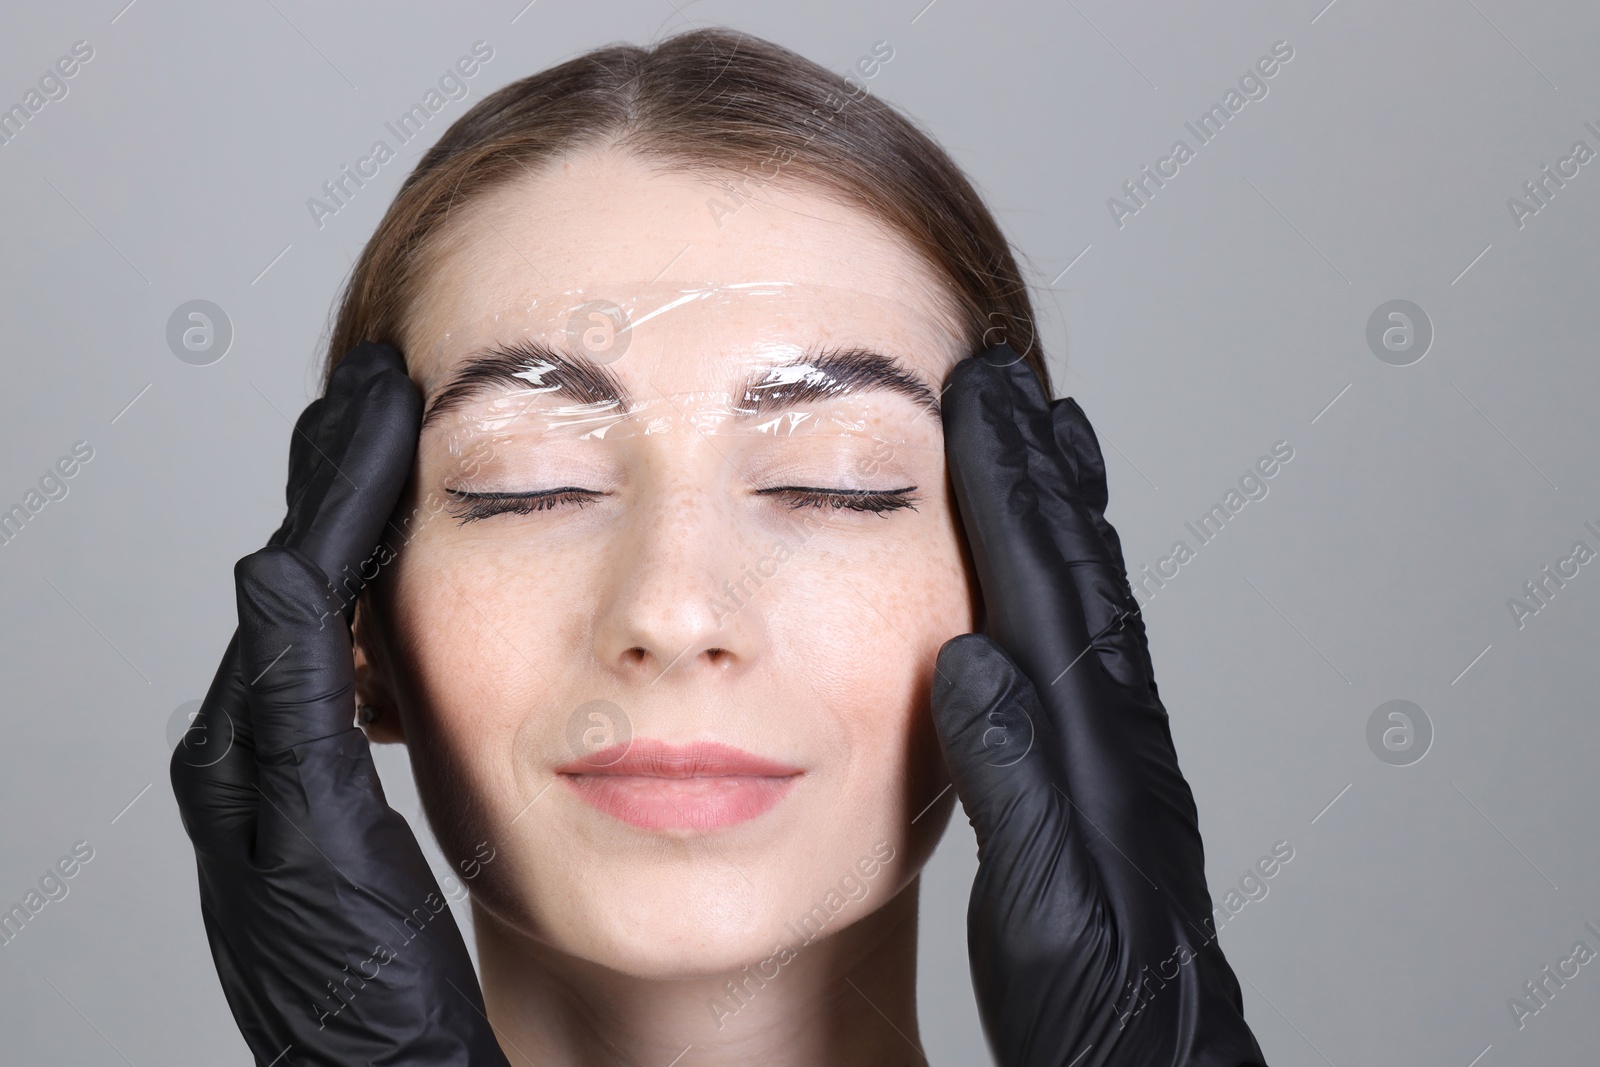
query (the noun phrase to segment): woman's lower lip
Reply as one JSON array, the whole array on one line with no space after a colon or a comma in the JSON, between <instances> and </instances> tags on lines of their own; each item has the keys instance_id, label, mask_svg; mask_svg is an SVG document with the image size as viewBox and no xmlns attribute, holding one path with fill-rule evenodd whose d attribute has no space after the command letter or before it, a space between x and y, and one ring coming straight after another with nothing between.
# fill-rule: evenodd
<instances>
[{"instance_id":1,"label":"woman's lower lip","mask_svg":"<svg viewBox=\"0 0 1600 1067\"><path fill-rule=\"evenodd\" d=\"M589 774L563 774L559 776L582 799L600 811L643 829L688 829L709 830L745 822L770 810L788 793L799 776L728 775L701 777L665 777L638 775Z\"/></svg>"}]
</instances>

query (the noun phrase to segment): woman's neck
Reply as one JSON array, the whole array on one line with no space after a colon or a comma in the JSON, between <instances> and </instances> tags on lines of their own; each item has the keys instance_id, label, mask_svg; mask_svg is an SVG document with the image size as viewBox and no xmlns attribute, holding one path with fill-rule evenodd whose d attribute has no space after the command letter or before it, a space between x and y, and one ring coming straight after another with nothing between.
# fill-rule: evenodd
<instances>
[{"instance_id":1,"label":"woman's neck","mask_svg":"<svg viewBox=\"0 0 1600 1067\"><path fill-rule=\"evenodd\" d=\"M560 953L509 927L478 906L473 906L482 984L488 1013L512 1067L613 1067L712 1067L758 1063L772 1067L924 1065L917 1025L915 994L918 880L914 880L883 907L833 935L805 946L788 959L724 974L682 979L641 979Z\"/></svg>"}]
</instances>

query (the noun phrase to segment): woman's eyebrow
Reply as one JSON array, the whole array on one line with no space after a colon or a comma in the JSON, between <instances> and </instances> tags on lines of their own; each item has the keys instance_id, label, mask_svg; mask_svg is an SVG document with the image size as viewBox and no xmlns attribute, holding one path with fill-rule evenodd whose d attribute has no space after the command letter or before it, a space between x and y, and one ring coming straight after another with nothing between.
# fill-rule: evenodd
<instances>
[{"instance_id":1,"label":"woman's eyebrow","mask_svg":"<svg viewBox=\"0 0 1600 1067\"><path fill-rule=\"evenodd\" d=\"M892 357L868 349L851 347L821 349L791 362L762 369L746 379L741 392L741 415L756 415L827 399L875 390L886 390L907 397L926 409L936 421L942 421L938 396L923 381Z\"/></svg>"},{"instance_id":2,"label":"woman's eyebrow","mask_svg":"<svg viewBox=\"0 0 1600 1067\"><path fill-rule=\"evenodd\" d=\"M582 405L614 406L627 410L629 392L610 371L588 359L559 352L541 341L524 340L508 345L496 344L466 359L428 401L422 427L479 397L507 390L564 397Z\"/></svg>"},{"instance_id":3,"label":"woman's eyebrow","mask_svg":"<svg viewBox=\"0 0 1600 1067\"><path fill-rule=\"evenodd\" d=\"M561 353L541 341L523 340L510 345L495 344L464 360L427 402L422 428L473 400L496 392L511 391L563 397L579 404L628 408L630 393L608 369L582 357ZM755 416L824 400L878 390L894 392L922 406L936 421L941 421L941 410L936 393L895 358L862 347L818 349L787 363L758 368L738 386L739 416Z\"/></svg>"}]
</instances>

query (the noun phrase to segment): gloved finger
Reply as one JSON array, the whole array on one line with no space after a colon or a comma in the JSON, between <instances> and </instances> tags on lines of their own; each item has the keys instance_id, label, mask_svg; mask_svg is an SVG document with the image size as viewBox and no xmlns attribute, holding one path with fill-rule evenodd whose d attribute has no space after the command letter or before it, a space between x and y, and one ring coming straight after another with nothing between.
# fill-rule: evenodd
<instances>
[{"instance_id":1,"label":"gloved finger","mask_svg":"<svg viewBox=\"0 0 1600 1067\"><path fill-rule=\"evenodd\" d=\"M236 630L197 714L174 750L169 763L169 773L183 823L196 849L214 854L244 848L252 836L259 795L255 790L256 764L245 689L239 671L239 637Z\"/></svg>"},{"instance_id":2,"label":"gloved finger","mask_svg":"<svg viewBox=\"0 0 1600 1067\"><path fill-rule=\"evenodd\" d=\"M1104 548L1105 567L1085 568L1078 572L1091 631L1095 633L1097 654L1109 674L1124 684L1154 687L1153 671L1140 608L1130 588L1119 535L1106 518L1108 490L1104 458L1097 437L1084 411L1070 396L1051 403L1049 409L1058 448L1075 473L1076 498L1090 518Z\"/></svg>"},{"instance_id":3,"label":"gloved finger","mask_svg":"<svg viewBox=\"0 0 1600 1067\"><path fill-rule=\"evenodd\" d=\"M1009 351L992 350L957 363L944 392L944 432L949 474L983 596L987 629L1041 691L1066 674L1076 674L1075 685L1092 673L1071 670L1088 651L1092 637L1077 587L1065 562L1095 555L1093 526L1071 502L1065 469L1048 420L1028 411L1019 376L1035 377L1026 364L1008 364Z\"/></svg>"},{"instance_id":4,"label":"gloved finger","mask_svg":"<svg viewBox=\"0 0 1600 1067\"><path fill-rule=\"evenodd\" d=\"M317 565L303 553L286 546L267 547L241 559L234 569L239 623L239 662L242 681L248 693L249 715L257 759L263 761L298 745L354 728L354 667L349 629L326 605L326 580Z\"/></svg>"},{"instance_id":5,"label":"gloved finger","mask_svg":"<svg viewBox=\"0 0 1600 1067\"><path fill-rule=\"evenodd\" d=\"M294 531L303 500L321 478L337 477L329 454L338 452L337 438L349 429L348 414L350 403L357 389L382 368L384 363L374 358L375 352L361 352L384 347L364 343L339 362L326 387L324 395L313 400L296 419L290 441L289 470L285 488L286 517L269 541L269 545L283 544Z\"/></svg>"},{"instance_id":6,"label":"gloved finger","mask_svg":"<svg viewBox=\"0 0 1600 1067\"><path fill-rule=\"evenodd\" d=\"M1090 514L1108 546L1120 549L1113 529L1104 524L1104 514L1108 501L1104 459L1096 434L1075 398L1065 397L1049 403L1054 435L1059 449L1072 468L1080 500Z\"/></svg>"},{"instance_id":7,"label":"gloved finger","mask_svg":"<svg viewBox=\"0 0 1600 1067\"><path fill-rule=\"evenodd\" d=\"M1138 607L1128 588L1119 546L1115 555L1102 535L1106 491L1103 460L1086 419L1068 429L1075 431L1064 443L1060 432L1062 408L1051 405L1037 377L1026 367L991 349L982 359L1009 386L1017 429L1030 451L1029 478L1041 501L1041 514L1076 589L1095 654L1094 663L1121 684L1148 688L1144 659L1128 623L1137 619ZM1086 435L1088 451L1080 453L1076 449Z\"/></svg>"},{"instance_id":8,"label":"gloved finger","mask_svg":"<svg viewBox=\"0 0 1600 1067\"><path fill-rule=\"evenodd\" d=\"M289 471L285 486L286 517L268 543L281 545L291 531L290 517L294 515L299 497L312 482L316 469L326 462L317 439L323 428L322 414L327 405L327 396L315 398L302 412L295 422L290 441Z\"/></svg>"},{"instance_id":9,"label":"gloved finger","mask_svg":"<svg viewBox=\"0 0 1600 1067\"><path fill-rule=\"evenodd\" d=\"M984 936L973 947L974 973L988 969L988 963L1070 951L1087 918L1101 913L1101 883L1081 839L1082 831L1049 754L1059 743L1032 684L990 638L971 633L948 640L940 650L932 697L933 718L952 781L979 842L980 885L974 892L974 908L981 899L990 913L977 919ZM994 981L1004 981L1004 967L996 962ZM1009 937L1023 939L1014 945L995 940Z\"/></svg>"},{"instance_id":10,"label":"gloved finger","mask_svg":"<svg viewBox=\"0 0 1600 1067\"><path fill-rule=\"evenodd\" d=\"M289 475L285 492L288 515L283 526L286 532L303 496L320 471L328 465L339 448L337 443L342 433L346 433L350 406L362 386L371 378L393 363L387 352L393 351L391 346L363 342L341 360L330 377L323 395L309 403L296 421L290 447Z\"/></svg>"},{"instance_id":11,"label":"gloved finger","mask_svg":"<svg viewBox=\"0 0 1600 1067\"><path fill-rule=\"evenodd\" d=\"M291 460L291 476L308 471L300 485L292 483L289 513L275 543L299 549L322 570L339 594L333 600L348 621L361 580L362 563L373 550L409 476L421 418L421 397L407 376L399 352L387 345L364 344L351 352L336 371L317 418L318 427L310 450Z\"/></svg>"},{"instance_id":12,"label":"gloved finger","mask_svg":"<svg viewBox=\"0 0 1600 1067\"><path fill-rule=\"evenodd\" d=\"M1130 616L1137 618L1137 607L1128 588L1120 551L1114 555L1101 533L1106 495L1103 459L1085 418L1066 443L1077 446L1086 434L1090 450L1083 453L1062 447L1061 408L1051 405L1038 378L1025 367L1006 362L1004 377L1010 384L1017 425L1040 460L1031 465L1030 477L1044 504L1041 511L1077 591L1095 653L1094 662L1120 684L1147 687L1139 650L1128 643ZM1102 518L1097 523L1093 517L1097 508Z\"/></svg>"}]
</instances>

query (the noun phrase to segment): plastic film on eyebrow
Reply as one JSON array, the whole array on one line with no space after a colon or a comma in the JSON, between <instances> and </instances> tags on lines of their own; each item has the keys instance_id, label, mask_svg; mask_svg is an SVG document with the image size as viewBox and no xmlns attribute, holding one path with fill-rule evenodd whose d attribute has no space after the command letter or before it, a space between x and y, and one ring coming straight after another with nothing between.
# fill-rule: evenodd
<instances>
[{"instance_id":1,"label":"plastic film on eyebrow","mask_svg":"<svg viewBox=\"0 0 1600 1067\"><path fill-rule=\"evenodd\" d=\"M903 355L869 340L883 335L880 322L851 321L836 310L862 301L827 301L828 287L781 282L699 288L644 288L617 302L580 290L498 314L470 337L449 337L443 343L459 354L448 362L495 365L433 422L442 423L452 452L483 439L618 441L637 436L692 433L706 438L758 435L767 439L861 436L903 448L937 447L937 402L933 384L917 378ZM817 320L819 307L827 307L829 337L870 339L798 345L796 324ZM719 330L732 316L745 327L737 331ZM737 350L726 351L730 332L737 337Z\"/></svg>"},{"instance_id":2,"label":"plastic film on eyebrow","mask_svg":"<svg viewBox=\"0 0 1600 1067\"><path fill-rule=\"evenodd\" d=\"M770 438L797 438L836 435L862 436L911 444L909 437L894 422L861 404L844 411L827 410L827 405L793 407L774 412L759 412L722 392L680 392L632 400L626 405L598 402L548 404L538 392L514 390L474 404L470 410L453 414L445 420L450 436L532 436L555 439L614 441L634 436L682 433L710 436L757 435Z\"/></svg>"}]
</instances>

